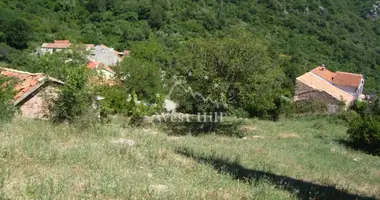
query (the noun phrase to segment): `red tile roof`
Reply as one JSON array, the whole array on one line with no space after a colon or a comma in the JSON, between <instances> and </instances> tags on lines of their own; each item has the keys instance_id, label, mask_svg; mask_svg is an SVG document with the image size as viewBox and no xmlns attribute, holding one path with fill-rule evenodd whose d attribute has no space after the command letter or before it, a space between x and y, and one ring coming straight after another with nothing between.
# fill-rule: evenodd
<instances>
[{"instance_id":1,"label":"red tile roof","mask_svg":"<svg viewBox=\"0 0 380 200\"><path fill-rule=\"evenodd\" d=\"M103 63L92 60L88 63L88 68L90 69L94 69L92 70L99 68L99 67L104 69L109 72L114 73L116 73L108 66L103 64Z\"/></svg>"},{"instance_id":2,"label":"red tile roof","mask_svg":"<svg viewBox=\"0 0 380 200\"><path fill-rule=\"evenodd\" d=\"M54 43L44 43L42 46L42 48L55 49L66 49L70 47L71 45L70 41L68 40L54 40Z\"/></svg>"},{"instance_id":3,"label":"red tile roof","mask_svg":"<svg viewBox=\"0 0 380 200\"><path fill-rule=\"evenodd\" d=\"M342 90L330 83L324 80L324 79L317 75L309 72L297 78L297 80L307 85L308 86L313 88L319 91L323 91L327 93L331 96L338 100L338 101L343 100L345 101L346 105L348 105L354 101L354 96Z\"/></svg>"},{"instance_id":4,"label":"red tile roof","mask_svg":"<svg viewBox=\"0 0 380 200\"><path fill-rule=\"evenodd\" d=\"M317 67L310 72L314 73L316 75L320 76L322 78L331 83L332 81L333 76L334 78L335 73L329 70L324 67L320 66Z\"/></svg>"},{"instance_id":5,"label":"red tile roof","mask_svg":"<svg viewBox=\"0 0 380 200\"><path fill-rule=\"evenodd\" d=\"M61 43L70 44L70 41L68 40L54 40L54 43Z\"/></svg>"},{"instance_id":6,"label":"red tile roof","mask_svg":"<svg viewBox=\"0 0 380 200\"><path fill-rule=\"evenodd\" d=\"M359 87L363 79L363 75L359 74L356 74L344 72L338 72L340 71L336 72L334 77L333 78L333 84L335 85L342 86Z\"/></svg>"},{"instance_id":7,"label":"red tile roof","mask_svg":"<svg viewBox=\"0 0 380 200\"><path fill-rule=\"evenodd\" d=\"M364 77L360 74L356 74L352 73L342 72L339 71L335 73L329 70L324 67L319 66L312 70L311 72L316 75L333 84L338 86L342 86L359 87L363 78Z\"/></svg>"},{"instance_id":8,"label":"red tile roof","mask_svg":"<svg viewBox=\"0 0 380 200\"><path fill-rule=\"evenodd\" d=\"M88 68L91 69L96 69L99 64L98 62L91 60L88 64Z\"/></svg>"},{"instance_id":9,"label":"red tile roof","mask_svg":"<svg viewBox=\"0 0 380 200\"><path fill-rule=\"evenodd\" d=\"M31 73L19 71L11 69L4 68L0 68L0 75L8 77L14 78L18 81L14 88L16 92L16 94L14 97L14 103L17 104L20 102L30 94L41 86L47 81L45 80L50 80L61 84L65 84L64 83L58 80L49 77L44 74L40 73Z\"/></svg>"}]
</instances>

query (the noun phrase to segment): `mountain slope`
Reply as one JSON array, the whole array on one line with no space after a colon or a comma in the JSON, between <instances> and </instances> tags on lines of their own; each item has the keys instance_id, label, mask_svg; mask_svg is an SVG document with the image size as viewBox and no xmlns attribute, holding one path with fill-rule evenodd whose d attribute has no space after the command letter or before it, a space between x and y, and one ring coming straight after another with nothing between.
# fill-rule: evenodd
<instances>
[{"instance_id":1,"label":"mountain slope","mask_svg":"<svg viewBox=\"0 0 380 200\"><path fill-rule=\"evenodd\" d=\"M242 27L268 40L274 48L273 52L285 54L292 56L292 62L302 67L297 73L301 73L323 63L333 70L349 71L359 73L363 73L366 77L366 92L371 93L380 90L380 76L378 72L380 68L380 22L373 17L375 1L345 0L340 1L326 0L289 0L285 2L274 0L253 0L249 1L237 0L200 0L196 1L184 0L145 0L141 1L133 0L128 1L122 0L67 0L58 2L50 0L32 0L28 1L16 0L0 0L0 25L3 30L0 34L0 42L4 42L13 47L22 49L27 46L20 41L25 40L29 46L34 46L44 41L56 39L69 39L76 42L93 43L103 43L122 49L130 47L133 43L154 38L169 48L174 48L178 42L197 37L222 36L228 34L228 30ZM15 33L14 27L21 31ZM9 17L13 15L18 17Z\"/></svg>"}]
</instances>

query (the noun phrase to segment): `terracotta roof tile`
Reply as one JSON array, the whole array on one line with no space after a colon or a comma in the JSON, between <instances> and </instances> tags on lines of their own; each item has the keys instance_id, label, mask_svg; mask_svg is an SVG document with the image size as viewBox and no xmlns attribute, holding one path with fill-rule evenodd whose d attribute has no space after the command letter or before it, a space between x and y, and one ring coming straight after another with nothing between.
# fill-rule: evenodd
<instances>
[{"instance_id":1,"label":"terracotta roof tile","mask_svg":"<svg viewBox=\"0 0 380 200\"><path fill-rule=\"evenodd\" d=\"M70 44L70 41L68 40L54 40L54 43L61 43Z\"/></svg>"},{"instance_id":2,"label":"terracotta roof tile","mask_svg":"<svg viewBox=\"0 0 380 200\"><path fill-rule=\"evenodd\" d=\"M346 103L348 105L354 101L354 96L340 89L317 75L309 72L297 78L297 80L307 85L308 86L313 88L319 91L324 91L339 101L343 99Z\"/></svg>"},{"instance_id":3,"label":"terracotta roof tile","mask_svg":"<svg viewBox=\"0 0 380 200\"><path fill-rule=\"evenodd\" d=\"M62 84L64 84L64 82L58 80L47 76L45 74L39 73L31 73L5 68L0 68L0 75L13 78L17 81L14 87L16 94L13 99L14 99L15 104L19 103L20 102L25 98L25 94L30 92L31 93L36 89L38 85L42 85L47 80L48 80Z\"/></svg>"},{"instance_id":4,"label":"terracotta roof tile","mask_svg":"<svg viewBox=\"0 0 380 200\"><path fill-rule=\"evenodd\" d=\"M18 81L14 87L15 92L16 90L16 95L14 96L14 100L16 101L26 93L30 91L35 86L41 83L46 77L44 74L35 74L8 69L0 69L1 73L1 75L14 78Z\"/></svg>"},{"instance_id":5,"label":"terracotta roof tile","mask_svg":"<svg viewBox=\"0 0 380 200\"><path fill-rule=\"evenodd\" d=\"M338 72L340 71L336 72L334 77L333 78L333 84L336 85L343 86L358 87L360 86L362 79L363 81L363 76L360 74L356 74L344 72Z\"/></svg>"},{"instance_id":6,"label":"terracotta roof tile","mask_svg":"<svg viewBox=\"0 0 380 200\"><path fill-rule=\"evenodd\" d=\"M93 60L91 60L88 64L88 68L91 69L96 69L98 67L99 63Z\"/></svg>"},{"instance_id":7,"label":"terracotta roof tile","mask_svg":"<svg viewBox=\"0 0 380 200\"><path fill-rule=\"evenodd\" d=\"M104 69L109 72L114 73L116 73L108 66L103 64L103 63L92 60L88 63L88 68L91 69L103 68Z\"/></svg>"},{"instance_id":8,"label":"terracotta roof tile","mask_svg":"<svg viewBox=\"0 0 380 200\"><path fill-rule=\"evenodd\" d=\"M54 40L54 43L44 43L42 46L42 48L57 49L66 49L70 47L71 45L70 41L68 40Z\"/></svg>"},{"instance_id":9,"label":"terracotta roof tile","mask_svg":"<svg viewBox=\"0 0 380 200\"><path fill-rule=\"evenodd\" d=\"M315 73L313 74L317 75L329 82L332 82L332 78L334 77L335 73L329 70L324 67L320 66L317 67L310 72Z\"/></svg>"}]
</instances>

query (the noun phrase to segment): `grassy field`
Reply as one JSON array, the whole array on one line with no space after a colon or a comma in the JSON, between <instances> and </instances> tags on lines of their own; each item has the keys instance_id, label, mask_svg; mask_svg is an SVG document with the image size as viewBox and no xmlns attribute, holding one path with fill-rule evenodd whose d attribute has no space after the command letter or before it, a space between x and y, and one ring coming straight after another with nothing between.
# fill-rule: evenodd
<instances>
[{"instance_id":1,"label":"grassy field","mask_svg":"<svg viewBox=\"0 0 380 200\"><path fill-rule=\"evenodd\" d=\"M0 131L0 199L371 199L380 198L380 158L352 150L344 146L342 142L346 137L344 125L331 123L321 119L286 120L278 123L255 120L245 121L240 130L244 132L245 137L241 138L213 135L186 136L171 135L161 129L153 127L145 128L131 128L115 122L82 130L68 125L54 126L47 122L20 119L16 119Z\"/></svg>"}]
</instances>

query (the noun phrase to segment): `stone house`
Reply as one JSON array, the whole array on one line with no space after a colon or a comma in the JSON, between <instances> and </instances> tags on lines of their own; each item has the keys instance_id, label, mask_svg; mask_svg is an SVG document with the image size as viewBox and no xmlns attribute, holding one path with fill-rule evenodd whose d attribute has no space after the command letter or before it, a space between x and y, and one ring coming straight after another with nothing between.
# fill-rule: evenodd
<instances>
[{"instance_id":1,"label":"stone house","mask_svg":"<svg viewBox=\"0 0 380 200\"><path fill-rule=\"evenodd\" d=\"M96 45L95 47L91 49L91 55L89 55L88 59L90 60L94 60L102 63L107 66L112 66L116 65L121 62L124 58L125 56L129 55L129 51L126 50L122 52L116 51L115 49L108 47L104 45Z\"/></svg>"},{"instance_id":2,"label":"stone house","mask_svg":"<svg viewBox=\"0 0 380 200\"><path fill-rule=\"evenodd\" d=\"M88 63L88 68L94 70L96 70L97 74L101 76L106 79L113 79L115 76L115 72L108 66L100 62L94 60L90 60L89 65Z\"/></svg>"},{"instance_id":3,"label":"stone house","mask_svg":"<svg viewBox=\"0 0 380 200\"><path fill-rule=\"evenodd\" d=\"M114 79L115 72L109 66L114 66L121 62L124 58L130 54L129 50L125 50L122 52L116 51L115 49L108 47L104 45L85 44L83 45L78 45L79 49L89 52L87 58L89 62L88 64L88 68L96 70L103 78L110 79ZM72 47L72 43L68 40L54 40L54 43L44 43L39 50L39 54L42 55L49 53L62 52L60 51L68 50Z\"/></svg>"},{"instance_id":4,"label":"stone house","mask_svg":"<svg viewBox=\"0 0 380 200\"><path fill-rule=\"evenodd\" d=\"M68 49L73 46L71 42L68 40L54 40L54 42L52 43L42 43L44 44L40 47L39 52L40 55L44 55L47 53L54 53L63 51ZM88 51L92 50L95 46L94 44L86 44L78 46L82 49Z\"/></svg>"},{"instance_id":5,"label":"stone house","mask_svg":"<svg viewBox=\"0 0 380 200\"><path fill-rule=\"evenodd\" d=\"M54 42L52 43L43 43L43 44L40 49L40 54L45 55L43 54L50 53L60 52L67 49L71 46L71 44L69 40L54 40Z\"/></svg>"},{"instance_id":6,"label":"stone house","mask_svg":"<svg viewBox=\"0 0 380 200\"><path fill-rule=\"evenodd\" d=\"M364 75L345 72L341 72L339 71L335 73L329 70L322 66L323 67L318 67L312 70L311 72L319 76L333 85L352 95L357 99L361 96L364 88L364 80L363 76Z\"/></svg>"},{"instance_id":7,"label":"stone house","mask_svg":"<svg viewBox=\"0 0 380 200\"><path fill-rule=\"evenodd\" d=\"M364 86L364 77L360 74L356 74L344 72L337 72L335 73L322 66L316 68L311 71L304 74L296 79L296 84L295 91L294 102L308 101L317 100L326 102L328 106L330 112L336 112L339 106L343 102L348 108L355 100L359 100L361 99Z\"/></svg>"},{"instance_id":8,"label":"stone house","mask_svg":"<svg viewBox=\"0 0 380 200\"><path fill-rule=\"evenodd\" d=\"M48 118L51 114L49 108L57 97L58 97L59 87L60 86L64 85L64 82L58 80L41 73L31 73L5 68L0 68L0 75L12 78L17 82L14 87L15 95L12 102L13 102L14 106L18 107L21 115L28 118L34 118L39 119Z\"/></svg>"}]
</instances>

